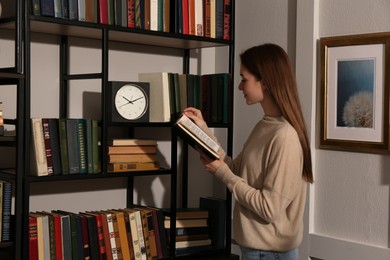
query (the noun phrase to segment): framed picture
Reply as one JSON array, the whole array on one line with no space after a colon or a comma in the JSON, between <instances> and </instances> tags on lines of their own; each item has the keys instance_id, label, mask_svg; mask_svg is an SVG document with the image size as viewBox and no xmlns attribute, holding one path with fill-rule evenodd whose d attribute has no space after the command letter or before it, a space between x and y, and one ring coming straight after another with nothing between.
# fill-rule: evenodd
<instances>
[{"instance_id":1,"label":"framed picture","mask_svg":"<svg viewBox=\"0 0 390 260\"><path fill-rule=\"evenodd\" d=\"M320 38L321 64L321 121L320 148L367 152L384 153L390 151L389 140L389 63L390 33L376 33L359 35Z\"/></svg>"}]
</instances>

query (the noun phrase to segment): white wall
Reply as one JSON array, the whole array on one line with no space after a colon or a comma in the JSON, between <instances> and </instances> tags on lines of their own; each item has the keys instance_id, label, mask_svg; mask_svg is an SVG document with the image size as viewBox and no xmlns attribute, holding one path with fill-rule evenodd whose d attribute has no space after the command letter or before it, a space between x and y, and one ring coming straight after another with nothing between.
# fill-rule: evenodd
<instances>
[{"instance_id":1,"label":"white wall","mask_svg":"<svg viewBox=\"0 0 390 260\"><path fill-rule=\"evenodd\" d=\"M311 252L313 256L323 259L390 259L390 199L390 177L389 173L390 161L389 155L381 155L365 153L356 153L316 149L316 182L314 190L314 228L311 243ZM370 1L360 0L351 1L345 0L324 0L319 2L319 37L390 31L390 17L387 13L390 9L390 2L386 0L374 0Z\"/></svg>"}]
</instances>

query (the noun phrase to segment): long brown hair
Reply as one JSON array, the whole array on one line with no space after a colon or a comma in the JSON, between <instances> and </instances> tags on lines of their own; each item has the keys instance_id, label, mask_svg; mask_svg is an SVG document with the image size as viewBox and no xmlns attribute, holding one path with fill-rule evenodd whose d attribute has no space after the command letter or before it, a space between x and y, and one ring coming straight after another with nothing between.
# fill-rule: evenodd
<instances>
[{"instance_id":1,"label":"long brown hair","mask_svg":"<svg viewBox=\"0 0 390 260\"><path fill-rule=\"evenodd\" d=\"M304 163L302 175L303 179L309 183L313 183L312 163L310 146L297 90L297 86L295 76L288 55L280 46L273 44L265 44L252 47L240 54L241 64L259 80L262 80L267 87L267 91L271 94L281 111L284 118L293 126L297 133L303 150L304 158Z\"/></svg>"}]
</instances>

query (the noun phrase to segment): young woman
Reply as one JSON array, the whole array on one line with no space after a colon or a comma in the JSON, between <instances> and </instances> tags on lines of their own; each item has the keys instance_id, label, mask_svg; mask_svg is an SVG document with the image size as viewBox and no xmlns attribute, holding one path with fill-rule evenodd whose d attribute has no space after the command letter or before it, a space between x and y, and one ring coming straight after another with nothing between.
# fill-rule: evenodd
<instances>
[{"instance_id":1,"label":"young woman","mask_svg":"<svg viewBox=\"0 0 390 260\"><path fill-rule=\"evenodd\" d=\"M250 48L240 54L241 64L240 69L241 81L238 88L242 93L248 105L260 104L264 113L263 117L255 126L237 157L233 159L228 156L222 148L219 152L223 158L219 160L212 160L200 151L200 158L207 170L225 184L232 193L235 199L234 215L234 238L240 246L243 259L284 259L293 260L298 259L298 248L303 238L303 221L307 184L313 182L311 155L310 147L298 95L295 77L288 56L282 48L274 44L265 44ZM208 128L203 118L200 110L191 107L184 110L185 114L216 140Z\"/></svg>"}]
</instances>

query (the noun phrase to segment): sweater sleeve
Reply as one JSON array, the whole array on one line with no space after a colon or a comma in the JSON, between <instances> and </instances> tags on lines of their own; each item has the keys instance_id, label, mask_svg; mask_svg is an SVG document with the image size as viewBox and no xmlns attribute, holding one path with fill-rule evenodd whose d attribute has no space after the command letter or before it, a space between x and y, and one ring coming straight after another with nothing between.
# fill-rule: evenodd
<instances>
[{"instance_id":1,"label":"sweater sleeve","mask_svg":"<svg viewBox=\"0 0 390 260\"><path fill-rule=\"evenodd\" d=\"M290 135L286 134L276 138L273 143L267 159L268 163L264 173L266 176L264 180L264 184L261 189L257 189L251 186L242 178L233 173L230 167L226 164L221 165L215 174L228 188L232 193L236 200L239 204L253 212L264 220L270 223L274 222L285 210L293 199L301 189L302 181L302 172L303 158L300 143L295 135L293 139ZM242 163L259 163L257 162L246 162L241 157Z\"/></svg>"}]
</instances>

